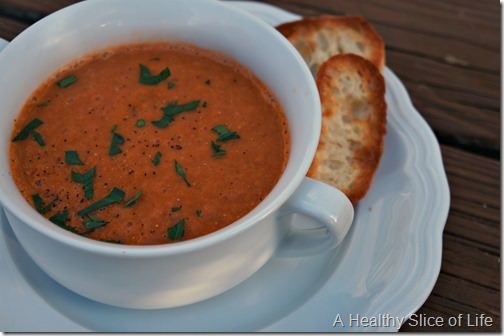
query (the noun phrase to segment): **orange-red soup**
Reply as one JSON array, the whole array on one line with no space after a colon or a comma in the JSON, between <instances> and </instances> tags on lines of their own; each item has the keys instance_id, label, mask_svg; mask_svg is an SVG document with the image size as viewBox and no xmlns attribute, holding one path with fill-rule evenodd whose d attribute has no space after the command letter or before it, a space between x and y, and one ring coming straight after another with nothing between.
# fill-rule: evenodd
<instances>
[{"instance_id":1,"label":"orange-red soup","mask_svg":"<svg viewBox=\"0 0 504 336\"><path fill-rule=\"evenodd\" d=\"M83 57L54 74L33 93L22 109L15 123L10 151L11 173L23 196L44 216L63 228L93 239L124 244L162 244L195 238L218 230L232 223L256 207L272 189L283 172L289 149L289 135L285 117L280 106L265 86L248 70L225 56L189 45L157 43L121 46Z\"/></svg>"}]
</instances>

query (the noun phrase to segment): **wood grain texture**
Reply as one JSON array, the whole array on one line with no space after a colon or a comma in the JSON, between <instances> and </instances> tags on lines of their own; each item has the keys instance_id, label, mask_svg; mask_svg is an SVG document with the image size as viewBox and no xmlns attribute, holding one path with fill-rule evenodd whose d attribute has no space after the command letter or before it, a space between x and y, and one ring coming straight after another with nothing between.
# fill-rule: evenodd
<instances>
[{"instance_id":1,"label":"wood grain texture","mask_svg":"<svg viewBox=\"0 0 504 336\"><path fill-rule=\"evenodd\" d=\"M6 13L10 13L13 15L19 15L24 18L30 20L36 20L41 18L55 11L64 7L72 4L78 2L77 0L0 0L0 12Z\"/></svg>"},{"instance_id":2,"label":"wood grain texture","mask_svg":"<svg viewBox=\"0 0 504 336\"><path fill-rule=\"evenodd\" d=\"M415 106L426 119L442 143L441 149L451 191L451 206L443 237L443 259L439 278L430 296L417 313L427 316L440 316L446 319L452 316L486 314L494 319L493 325L485 328L463 324L458 327L443 326L438 328L415 326L409 320L400 330L409 331L500 331L501 310L500 305L501 279L500 274L501 233L500 156L500 8L497 0L445 0L441 2L418 0L365 0L359 1L337 0L260 0L303 15L337 14L362 15L371 22L383 37L387 47L387 65L401 78L408 90ZM10 40L30 24L55 10L77 1L73 0L0 0L0 37Z\"/></svg>"},{"instance_id":3,"label":"wood grain texture","mask_svg":"<svg viewBox=\"0 0 504 336\"><path fill-rule=\"evenodd\" d=\"M12 40L12 39L29 26L28 24L6 17L0 16L0 38L2 38L8 41Z\"/></svg>"}]
</instances>

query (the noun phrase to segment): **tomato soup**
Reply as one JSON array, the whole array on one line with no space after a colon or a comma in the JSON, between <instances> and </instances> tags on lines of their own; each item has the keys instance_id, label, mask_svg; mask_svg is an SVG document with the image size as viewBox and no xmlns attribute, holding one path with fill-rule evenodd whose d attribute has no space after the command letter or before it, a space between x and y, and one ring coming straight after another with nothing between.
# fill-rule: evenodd
<instances>
[{"instance_id":1,"label":"tomato soup","mask_svg":"<svg viewBox=\"0 0 504 336\"><path fill-rule=\"evenodd\" d=\"M11 173L23 196L41 214L57 225L80 235L105 242L141 245L172 243L202 236L223 228L248 213L262 201L276 184L286 165L290 143L288 127L281 107L266 86L244 67L226 56L192 46L180 44L152 43L116 47L85 56L61 69L39 87L26 102L15 122L10 150Z\"/></svg>"}]
</instances>

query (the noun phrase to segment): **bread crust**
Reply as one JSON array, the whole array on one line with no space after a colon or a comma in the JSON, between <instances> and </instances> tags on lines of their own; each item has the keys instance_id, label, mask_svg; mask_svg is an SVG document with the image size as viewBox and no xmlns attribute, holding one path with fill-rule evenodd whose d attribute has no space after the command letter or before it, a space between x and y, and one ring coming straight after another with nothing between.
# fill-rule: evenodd
<instances>
[{"instance_id":1,"label":"bread crust","mask_svg":"<svg viewBox=\"0 0 504 336\"><path fill-rule=\"evenodd\" d=\"M309 17L296 21L283 24L276 27L296 48L301 54L310 67L315 77L319 67L328 59L337 54L353 53L367 59L371 62L383 73L385 62L384 42L382 38L364 18L359 16L338 16L324 15L317 17Z\"/></svg>"},{"instance_id":2,"label":"bread crust","mask_svg":"<svg viewBox=\"0 0 504 336\"><path fill-rule=\"evenodd\" d=\"M320 141L315 158L307 175L338 187L355 204L365 196L372 182L373 177L377 169L383 152L384 136L386 132L386 119L385 84L383 76L373 64L360 56L349 54L332 56L321 66L316 79L322 104L323 114L323 123Z\"/></svg>"}]
</instances>

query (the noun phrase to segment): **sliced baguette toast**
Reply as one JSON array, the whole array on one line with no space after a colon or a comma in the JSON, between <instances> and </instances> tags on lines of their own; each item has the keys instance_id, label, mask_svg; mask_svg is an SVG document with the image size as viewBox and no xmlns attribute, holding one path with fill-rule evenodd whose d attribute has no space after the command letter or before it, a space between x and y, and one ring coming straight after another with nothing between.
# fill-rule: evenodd
<instances>
[{"instance_id":1,"label":"sliced baguette toast","mask_svg":"<svg viewBox=\"0 0 504 336\"><path fill-rule=\"evenodd\" d=\"M363 17L342 17L325 15L319 17L307 18L300 20L283 24L276 27L294 46L300 53L310 68L315 77L320 66L331 57L338 54L345 54L352 53L363 57L371 62L382 72L384 67L385 61L384 43L382 39L368 22Z\"/></svg>"},{"instance_id":2,"label":"sliced baguette toast","mask_svg":"<svg viewBox=\"0 0 504 336\"><path fill-rule=\"evenodd\" d=\"M383 77L374 65L362 57L351 54L333 56L320 67L316 78L322 104L323 118L320 142L316 155L308 173L310 177L326 182L340 189L355 204L365 195L371 184L374 174L377 169L383 150L384 136L386 132L386 103L384 98L385 86Z\"/></svg>"}]
</instances>

